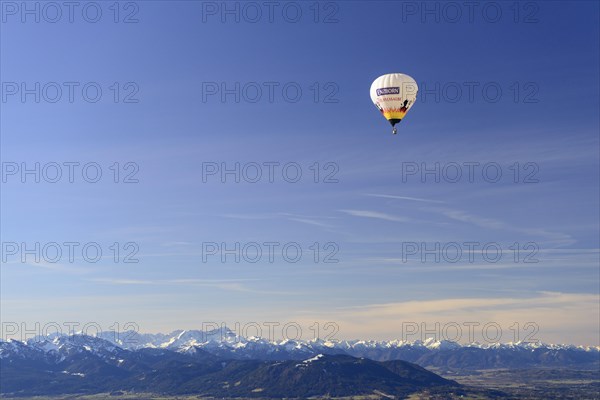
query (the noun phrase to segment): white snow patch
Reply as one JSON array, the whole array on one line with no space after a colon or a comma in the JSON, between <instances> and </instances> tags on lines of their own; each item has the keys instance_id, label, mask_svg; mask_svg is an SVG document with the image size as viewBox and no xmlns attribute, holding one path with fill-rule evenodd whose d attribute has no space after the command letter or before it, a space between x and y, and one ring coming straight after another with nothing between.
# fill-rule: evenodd
<instances>
[{"instance_id":1,"label":"white snow patch","mask_svg":"<svg viewBox=\"0 0 600 400\"><path fill-rule=\"evenodd\" d=\"M311 362L319 360L321 358L325 356L322 354L318 354L318 355L314 357L303 361L303 363L308 364L306 363L311 363Z\"/></svg>"}]
</instances>

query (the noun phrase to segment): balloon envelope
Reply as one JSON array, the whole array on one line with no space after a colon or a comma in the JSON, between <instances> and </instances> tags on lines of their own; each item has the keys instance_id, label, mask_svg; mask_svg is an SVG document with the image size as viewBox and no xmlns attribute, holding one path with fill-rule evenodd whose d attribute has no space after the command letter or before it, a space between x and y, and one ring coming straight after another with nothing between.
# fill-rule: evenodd
<instances>
[{"instance_id":1,"label":"balloon envelope","mask_svg":"<svg viewBox=\"0 0 600 400\"><path fill-rule=\"evenodd\" d=\"M370 91L371 99L384 116L393 126L404 118L405 115L415 103L418 89L416 81L411 77L407 75L399 73L393 73L380 76L372 83Z\"/></svg>"}]
</instances>

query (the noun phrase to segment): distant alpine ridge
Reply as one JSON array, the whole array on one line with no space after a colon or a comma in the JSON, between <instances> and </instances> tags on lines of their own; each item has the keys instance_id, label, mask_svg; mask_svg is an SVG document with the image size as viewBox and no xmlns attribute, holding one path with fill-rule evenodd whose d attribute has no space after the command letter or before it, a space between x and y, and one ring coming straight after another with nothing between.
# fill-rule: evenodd
<instances>
[{"instance_id":1,"label":"distant alpine ridge","mask_svg":"<svg viewBox=\"0 0 600 400\"><path fill-rule=\"evenodd\" d=\"M366 398L399 398L426 393L432 398L504 398L505 394L494 389L486 389L461 385L426 369L432 366L453 376L454 371L493 368L522 368L543 366L572 367L581 370L592 368L599 369L599 348L522 343L483 346L475 344L467 345L429 340L421 342L333 341L318 340L302 341L289 340L273 341L254 337L244 338L225 328L214 331L176 331L170 334L151 334L103 332L94 336L81 334L38 337L23 341L14 340L0 341L0 396L49 396L69 394L90 394L108 396L143 394L189 395L228 398L328 398L362 396Z\"/></svg>"},{"instance_id":2,"label":"distant alpine ridge","mask_svg":"<svg viewBox=\"0 0 600 400\"><path fill-rule=\"evenodd\" d=\"M125 349L102 338L83 335L71 335L32 341L28 343L13 340L0 342L0 395L13 396L49 396L69 394L101 394L105 397L149 393L176 395L192 395L227 398L283 398L338 397L373 395L395 398L426 390L430 392L462 395L465 389L454 381L446 379L415 364L400 360L381 362L341 354L335 355L320 354L301 360L270 361L254 359L235 359L216 356L198 347L181 347L174 350L152 347Z\"/></svg>"},{"instance_id":3,"label":"distant alpine ridge","mask_svg":"<svg viewBox=\"0 0 600 400\"><path fill-rule=\"evenodd\" d=\"M485 344L474 343L465 345L449 341L437 341L433 339L410 341L393 340L389 341L341 340L271 340L255 337L242 337L226 327L206 332L199 330L176 330L169 334L142 334L134 331L120 332L102 332L92 337L80 334L39 336L24 342L12 340L0 342L0 359L20 355L27 357L62 353L72 348L82 348L86 351L100 353L117 349L131 351L145 349L163 350L190 355L200 351L225 359L274 361L303 360L320 355L345 355L377 361L404 360L428 368L432 367L449 370L538 367L574 367L595 368L600 366L600 347L589 347L528 342Z\"/></svg>"}]
</instances>

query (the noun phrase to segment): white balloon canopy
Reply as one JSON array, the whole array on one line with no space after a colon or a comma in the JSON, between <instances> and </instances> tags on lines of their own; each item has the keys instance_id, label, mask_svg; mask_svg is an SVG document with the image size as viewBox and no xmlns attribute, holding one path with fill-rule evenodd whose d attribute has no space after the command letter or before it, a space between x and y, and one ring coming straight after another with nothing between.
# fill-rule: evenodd
<instances>
[{"instance_id":1,"label":"white balloon canopy","mask_svg":"<svg viewBox=\"0 0 600 400\"><path fill-rule=\"evenodd\" d=\"M415 103L418 90L418 86L415 80L411 77L407 75L399 73L393 73L380 76L371 84L370 95L373 102L393 127L393 134L397 133L395 125L403 119L405 115Z\"/></svg>"}]
</instances>

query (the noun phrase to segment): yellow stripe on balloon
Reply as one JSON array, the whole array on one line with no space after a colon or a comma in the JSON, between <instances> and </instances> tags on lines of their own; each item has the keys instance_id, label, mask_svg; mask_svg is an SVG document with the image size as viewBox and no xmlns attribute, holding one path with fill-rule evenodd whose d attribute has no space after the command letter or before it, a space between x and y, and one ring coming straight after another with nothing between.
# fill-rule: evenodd
<instances>
[{"instance_id":1,"label":"yellow stripe on balloon","mask_svg":"<svg viewBox=\"0 0 600 400\"><path fill-rule=\"evenodd\" d=\"M405 117L406 111L395 110L392 110L388 111L384 111L383 113L384 117L388 120L393 119L401 119Z\"/></svg>"}]
</instances>

